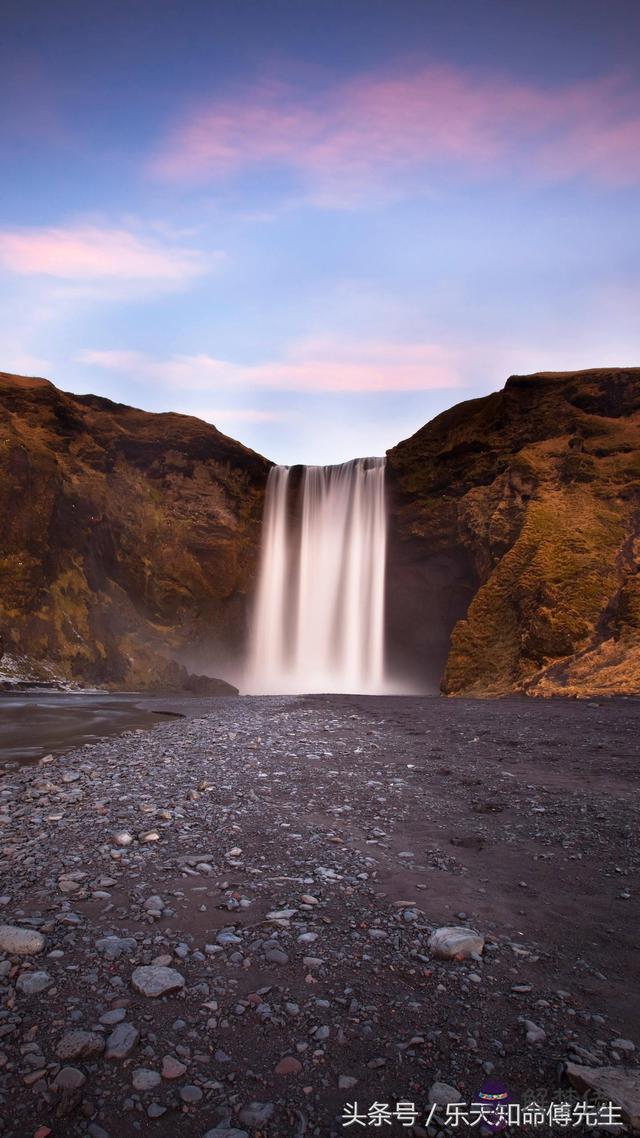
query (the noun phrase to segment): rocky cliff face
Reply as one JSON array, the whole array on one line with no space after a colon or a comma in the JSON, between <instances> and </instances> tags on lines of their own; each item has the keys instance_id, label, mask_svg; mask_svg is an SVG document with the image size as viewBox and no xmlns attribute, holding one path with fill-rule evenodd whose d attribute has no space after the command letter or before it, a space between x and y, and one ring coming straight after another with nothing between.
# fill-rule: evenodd
<instances>
[{"instance_id":1,"label":"rocky cliff face","mask_svg":"<svg viewBox=\"0 0 640 1138\"><path fill-rule=\"evenodd\" d=\"M392 510L390 565L391 644L408 649L414 671L435 676L443 667L442 689L449 694L473 696L525 692L535 695L638 693L640 683L640 369L597 369L584 372L510 377L503 391L454 407L389 452L389 481Z\"/></svg>"},{"instance_id":2,"label":"rocky cliff face","mask_svg":"<svg viewBox=\"0 0 640 1138\"><path fill-rule=\"evenodd\" d=\"M151 414L92 396L68 395L47 381L0 374L0 663L42 678L57 676L125 688L183 686L187 676L178 664L223 677L242 645L246 622L246 603L256 566L263 495L270 463L205 423L179 414Z\"/></svg>"},{"instance_id":3,"label":"rocky cliff face","mask_svg":"<svg viewBox=\"0 0 640 1138\"><path fill-rule=\"evenodd\" d=\"M640 369L601 369L588 372L511 377L503 391L454 407L388 453L388 485L391 510L388 576L389 647L394 665L418 685L456 695L638 693L640 685ZM56 677L123 688L199 686L184 670L227 676L243 651L249 598L255 577L268 461L199 420L176 414L154 415L95 397L64 394L47 381L0 374L0 671L48 679Z\"/></svg>"}]
</instances>

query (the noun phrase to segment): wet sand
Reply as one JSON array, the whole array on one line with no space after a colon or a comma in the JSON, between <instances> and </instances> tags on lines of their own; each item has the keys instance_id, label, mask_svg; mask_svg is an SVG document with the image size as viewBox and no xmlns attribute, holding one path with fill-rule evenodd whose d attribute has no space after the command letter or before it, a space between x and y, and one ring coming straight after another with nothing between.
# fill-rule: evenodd
<instances>
[{"instance_id":1,"label":"wet sand","mask_svg":"<svg viewBox=\"0 0 640 1138\"><path fill-rule=\"evenodd\" d=\"M77 747L126 730L152 728L163 718L200 714L211 707L210 699L178 695L149 695L145 693L63 692L35 690L15 693L0 691L0 771L9 764L33 763L48 754L59 755Z\"/></svg>"}]
</instances>

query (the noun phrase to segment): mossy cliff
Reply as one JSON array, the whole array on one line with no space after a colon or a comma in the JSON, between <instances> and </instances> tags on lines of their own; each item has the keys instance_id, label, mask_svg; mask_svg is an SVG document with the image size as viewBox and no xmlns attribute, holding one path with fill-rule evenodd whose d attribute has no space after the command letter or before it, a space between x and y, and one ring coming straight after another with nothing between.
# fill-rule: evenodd
<instances>
[{"instance_id":1,"label":"mossy cliff","mask_svg":"<svg viewBox=\"0 0 640 1138\"><path fill-rule=\"evenodd\" d=\"M446 694L482 696L521 692L537 695L599 695L640 691L640 369L595 369L591 371L512 376L501 392L451 408L388 453L393 535L406 561L442 559L460 567L458 585L466 590L465 612L453 627L441 688Z\"/></svg>"},{"instance_id":2,"label":"mossy cliff","mask_svg":"<svg viewBox=\"0 0 640 1138\"><path fill-rule=\"evenodd\" d=\"M246 601L255 573L267 461L200 420L177 414L151 414L96 397L65 394L47 381L0 374L0 656L34 675L53 676L126 688L180 686L187 680L180 663L220 676L242 643L246 619Z\"/></svg>"},{"instance_id":3,"label":"mossy cliff","mask_svg":"<svg viewBox=\"0 0 640 1138\"><path fill-rule=\"evenodd\" d=\"M599 369L586 372L510 377L503 391L454 407L389 452L388 487L391 512L388 573L389 643L395 664L418 681L453 695L562 694L582 696L640 692L640 369ZM62 678L123 688L195 685L183 668L224 676L243 649L249 596L255 579L263 498L270 463L202 421L176 414L150 414L92 396L69 396L46 381L0 374L0 673Z\"/></svg>"}]
</instances>

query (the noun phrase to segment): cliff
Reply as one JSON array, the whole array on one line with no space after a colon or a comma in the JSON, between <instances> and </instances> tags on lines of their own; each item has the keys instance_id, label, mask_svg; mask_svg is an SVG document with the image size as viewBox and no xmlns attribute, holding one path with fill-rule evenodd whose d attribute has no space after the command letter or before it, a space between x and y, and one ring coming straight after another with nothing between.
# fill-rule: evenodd
<instances>
[{"instance_id":1,"label":"cliff","mask_svg":"<svg viewBox=\"0 0 640 1138\"><path fill-rule=\"evenodd\" d=\"M122 688L198 686L197 678L189 679L182 665L223 676L242 648L246 619L246 600L255 572L263 496L269 462L204 422L178 414L150 414L97 397L66 394L47 381L0 374L0 667L45 679L55 677Z\"/></svg>"},{"instance_id":2,"label":"cliff","mask_svg":"<svg viewBox=\"0 0 640 1138\"><path fill-rule=\"evenodd\" d=\"M503 391L453 407L389 452L388 642L393 665L411 681L453 695L596 695L640 692L640 369L596 369L584 372L510 377ZM96 397L65 394L47 381L0 374L0 673L125 688L182 687L217 690L184 669L229 677L244 651L248 601L255 577L268 461L201 421L179 414L151 414Z\"/></svg>"},{"instance_id":3,"label":"cliff","mask_svg":"<svg viewBox=\"0 0 640 1138\"><path fill-rule=\"evenodd\" d=\"M640 692L640 368L512 376L502 391L452 408L389 452L388 463L392 516L391 574L397 577L391 616L397 642L404 637L413 647L415 665L437 650L444 668L442 689L446 694L480 696L524 692L534 695L602 695ZM424 596L431 586L432 603L420 611L412 601L419 581Z\"/></svg>"}]
</instances>

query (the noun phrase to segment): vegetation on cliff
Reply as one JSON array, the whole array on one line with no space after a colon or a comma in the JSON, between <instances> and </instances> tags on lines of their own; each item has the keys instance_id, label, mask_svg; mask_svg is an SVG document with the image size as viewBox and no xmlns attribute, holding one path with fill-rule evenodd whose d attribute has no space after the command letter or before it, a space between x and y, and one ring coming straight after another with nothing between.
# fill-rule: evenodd
<instances>
[{"instance_id":1,"label":"vegetation on cliff","mask_svg":"<svg viewBox=\"0 0 640 1138\"><path fill-rule=\"evenodd\" d=\"M415 557L465 551L470 569L470 603L466 615L454 625L442 686L446 694L496 695L519 691L537 695L638 693L640 680L640 369L596 369L577 373L548 373L510 377L503 391L451 408L388 453L394 520L399 539L412 544Z\"/></svg>"},{"instance_id":2,"label":"vegetation on cliff","mask_svg":"<svg viewBox=\"0 0 640 1138\"><path fill-rule=\"evenodd\" d=\"M124 688L180 686L189 681L180 660L217 676L240 646L246 618L245 601L255 571L263 493L270 463L200 420L177 414L151 414L96 397L65 394L48 381L0 374L0 658L20 660L29 674L113 685Z\"/></svg>"}]
</instances>

